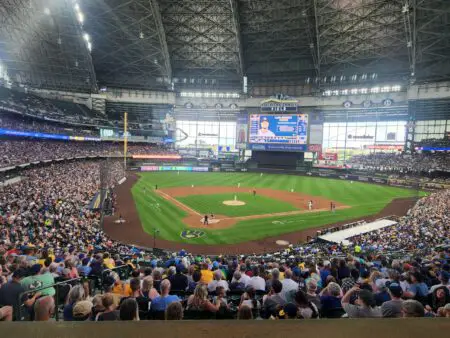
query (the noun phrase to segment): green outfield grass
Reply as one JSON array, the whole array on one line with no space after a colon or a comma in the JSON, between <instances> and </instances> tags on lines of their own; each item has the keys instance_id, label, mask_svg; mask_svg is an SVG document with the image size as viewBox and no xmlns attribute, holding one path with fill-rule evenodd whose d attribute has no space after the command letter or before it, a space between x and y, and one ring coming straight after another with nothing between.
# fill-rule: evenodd
<instances>
[{"instance_id":1,"label":"green outfield grass","mask_svg":"<svg viewBox=\"0 0 450 338\"><path fill-rule=\"evenodd\" d=\"M257 173L214 173L157 172L153 173L141 173L139 181L134 185L132 192L144 230L150 234L153 228L157 228L161 237L168 240L197 244L229 244L258 239L341 221L349 220L378 213L382 209L393 199L415 196L415 191L401 188L363 183L302 176L266 174L262 176ZM298 192L314 196L319 196L348 205L351 208L338 210L333 215L330 211L259 219L254 219L241 221L231 228L214 230L204 230L206 235L200 238L186 240L180 237L180 233L188 228L181 221L187 214L177 206L153 191L155 184L160 188L187 186L237 186L239 182L241 187L258 188L266 188L289 191L292 187ZM202 195L197 197L189 196L190 204L194 199L197 206L190 205L195 209L210 212L200 206L209 204L212 195ZM255 214L263 213L256 210ZM230 206L229 213L234 208ZM144 195L144 188L148 191ZM216 209L212 212L220 213Z\"/></svg>"},{"instance_id":2,"label":"green outfield grass","mask_svg":"<svg viewBox=\"0 0 450 338\"><path fill-rule=\"evenodd\" d=\"M235 194L231 193L227 194L199 195L194 195L182 197L177 197L176 199L193 209L203 214L209 214L213 213L232 217L254 215L285 212L299 210L292 205L286 202L259 195L254 196L250 193L239 193L236 195L239 201L245 202L246 204L242 206L228 206L223 204L223 201L234 199Z\"/></svg>"}]
</instances>

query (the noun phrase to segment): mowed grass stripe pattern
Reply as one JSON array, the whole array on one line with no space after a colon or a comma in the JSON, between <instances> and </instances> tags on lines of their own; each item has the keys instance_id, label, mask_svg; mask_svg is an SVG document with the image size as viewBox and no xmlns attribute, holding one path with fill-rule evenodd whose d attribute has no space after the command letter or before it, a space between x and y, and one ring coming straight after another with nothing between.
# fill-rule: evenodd
<instances>
[{"instance_id":1,"label":"mowed grass stripe pattern","mask_svg":"<svg viewBox=\"0 0 450 338\"><path fill-rule=\"evenodd\" d=\"M223 204L223 201L227 201L234 200L235 194L231 193L226 194L196 195L175 198L179 201L202 214L215 214L233 217L255 215L295 211L299 210L289 203L259 195L254 196L250 193L240 193L236 194L237 199L247 204L241 206L228 206Z\"/></svg>"},{"instance_id":2,"label":"mowed grass stripe pattern","mask_svg":"<svg viewBox=\"0 0 450 338\"><path fill-rule=\"evenodd\" d=\"M160 230L159 237L169 240L197 244L231 244L251 240L261 239L267 237L347 220L377 213L385 207L393 198L402 198L415 196L415 191L401 188L346 181L291 175L283 175L251 173L213 173L157 172L155 173L140 173L141 177L132 190L140 218L145 231L151 235L154 228ZM180 233L187 228L181 220L186 216L185 212L153 191L156 184L161 188L185 186L236 186L240 183L240 187L259 188L266 188L288 191L292 188L297 192L315 196L320 196L352 207L348 209L337 210L336 213L324 212L257 219L241 221L231 228L216 230L206 230L206 236L201 238L186 240L181 238ZM203 195L204 200L208 200L208 195ZM147 191L144 195L144 186Z\"/></svg>"}]
</instances>

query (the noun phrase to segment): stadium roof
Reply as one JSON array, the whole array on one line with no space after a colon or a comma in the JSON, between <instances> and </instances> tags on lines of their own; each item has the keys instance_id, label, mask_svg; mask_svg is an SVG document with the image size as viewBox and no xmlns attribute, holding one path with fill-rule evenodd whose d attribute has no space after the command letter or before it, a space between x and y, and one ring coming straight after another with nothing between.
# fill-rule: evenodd
<instances>
[{"instance_id":1,"label":"stadium roof","mask_svg":"<svg viewBox=\"0 0 450 338\"><path fill-rule=\"evenodd\" d=\"M363 82L412 81L438 81L450 78L450 1L446 0L32 0L2 0L0 4L0 60L8 69L8 74L13 81L54 89L68 89L94 92L103 86L142 89L242 89L243 77L247 75L249 87L264 83L295 83L316 88Z\"/></svg>"}]
</instances>

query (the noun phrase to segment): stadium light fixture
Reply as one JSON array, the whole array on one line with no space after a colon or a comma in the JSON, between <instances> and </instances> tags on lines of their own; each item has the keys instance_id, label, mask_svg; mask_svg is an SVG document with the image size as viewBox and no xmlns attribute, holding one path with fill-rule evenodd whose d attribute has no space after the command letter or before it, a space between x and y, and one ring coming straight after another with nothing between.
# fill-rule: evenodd
<instances>
[{"instance_id":1,"label":"stadium light fixture","mask_svg":"<svg viewBox=\"0 0 450 338\"><path fill-rule=\"evenodd\" d=\"M83 13L79 12L77 14L77 18L80 24L81 22L81 25L84 21L84 17Z\"/></svg>"}]
</instances>

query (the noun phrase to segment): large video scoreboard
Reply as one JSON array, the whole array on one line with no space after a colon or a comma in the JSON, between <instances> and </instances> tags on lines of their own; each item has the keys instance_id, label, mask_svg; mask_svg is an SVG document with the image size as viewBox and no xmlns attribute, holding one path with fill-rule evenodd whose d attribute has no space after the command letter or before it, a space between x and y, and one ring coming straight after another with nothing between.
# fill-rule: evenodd
<instances>
[{"instance_id":1,"label":"large video scoreboard","mask_svg":"<svg viewBox=\"0 0 450 338\"><path fill-rule=\"evenodd\" d=\"M248 139L249 147L254 150L293 151L306 151L308 140L308 114L250 114L249 119L249 126Z\"/></svg>"}]
</instances>

